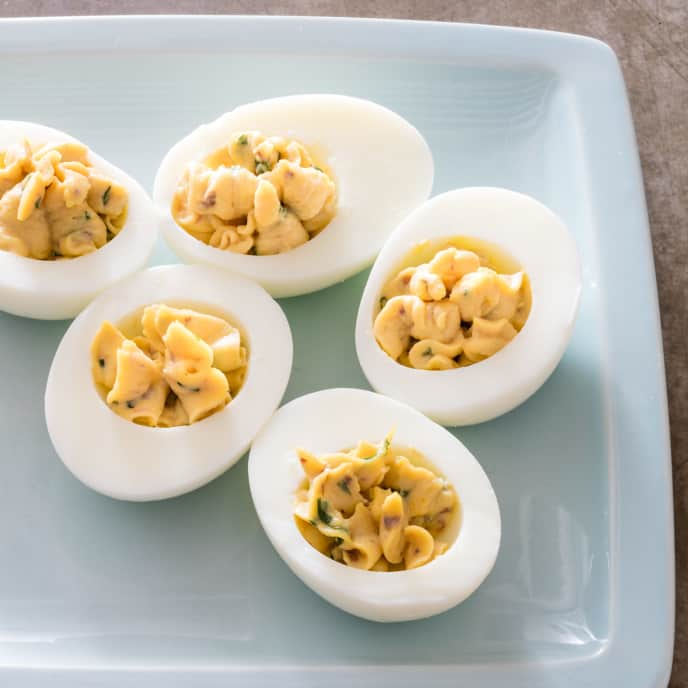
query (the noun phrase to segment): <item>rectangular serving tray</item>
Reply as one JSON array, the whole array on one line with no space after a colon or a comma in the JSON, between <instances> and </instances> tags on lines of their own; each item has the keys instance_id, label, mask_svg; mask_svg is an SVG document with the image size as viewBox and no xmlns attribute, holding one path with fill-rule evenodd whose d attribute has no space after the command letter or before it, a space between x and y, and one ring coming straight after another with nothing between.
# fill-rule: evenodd
<instances>
[{"instance_id":1,"label":"rectangular serving tray","mask_svg":"<svg viewBox=\"0 0 688 688\"><path fill-rule=\"evenodd\" d=\"M32 120L66 130L139 179L150 191L157 166L167 148L192 128L243 102L291 93L336 92L372 99L399 112L423 132L435 154L435 193L467 185L504 186L533 195L561 215L576 238L584 268L583 302L571 345L554 375L530 401L496 421L456 431L490 475L502 508L503 543L494 571L475 595L454 610L425 621L383 626L353 618L322 601L289 572L263 535L249 496L245 459L209 486L175 500L145 504L119 503L87 490L68 473L51 448L42 413L44 384L52 355L68 323L33 321L0 314L0 456L0 685L9 687L234 686L451 686L533 688L548 686L662 686L668 681L673 643L674 583L671 469L663 362L652 252L637 150L623 79L613 51L598 41L573 35L486 26L370 20L236 17L118 17L0 21L0 118ZM296 341L294 367L286 399L331 386L367 386L353 351L353 325L366 273L322 292L282 301ZM177 260L161 241L153 263Z\"/></svg>"}]
</instances>

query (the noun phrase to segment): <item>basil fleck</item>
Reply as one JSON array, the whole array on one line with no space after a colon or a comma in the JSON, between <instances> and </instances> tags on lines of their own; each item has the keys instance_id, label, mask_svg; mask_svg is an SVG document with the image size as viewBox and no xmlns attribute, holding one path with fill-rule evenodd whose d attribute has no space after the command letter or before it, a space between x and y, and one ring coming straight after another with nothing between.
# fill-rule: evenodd
<instances>
[{"instance_id":1,"label":"basil fleck","mask_svg":"<svg viewBox=\"0 0 688 688\"><path fill-rule=\"evenodd\" d=\"M431 347L427 347L422 353L422 354L424 357L428 357L433 355L433 351Z\"/></svg>"},{"instance_id":2,"label":"basil fleck","mask_svg":"<svg viewBox=\"0 0 688 688\"><path fill-rule=\"evenodd\" d=\"M40 196L36 201L34 205L34 206L36 209L40 208L41 203L42 199Z\"/></svg>"},{"instance_id":3,"label":"basil fleck","mask_svg":"<svg viewBox=\"0 0 688 688\"><path fill-rule=\"evenodd\" d=\"M237 142L241 145L245 145L248 143L248 139L246 134L243 134L238 137Z\"/></svg>"},{"instance_id":4,"label":"basil fleck","mask_svg":"<svg viewBox=\"0 0 688 688\"><path fill-rule=\"evenodd\" d=\"M111 191L112 186L108 186L102 195L102 201L104 206L107 205L110 199Z\"/></svg>"},{"instance_id":5,"label":"basil fleck","mask_svg":"<svg viewBox=\"0 0 688 688\"><path fill-rule=\"evenodd\" d=\"M383 296L379 299L379 306L381 310L384 307L388 300L387 297Z\"/></svg>"},{"instance_id":6,"label":"basil fleck","mask_svg":"<svg viewBox=\"0 0 688 688\"><path fill-rule=\"evenodd\" d=\"M98 361L99 366L102 368L106 367L105 366L105 359L103 358L99 358Z\"/></svg>"},{"instance_id":7,"label":"basil fleck","mask_svg":"<svg viewBox=\"0 0 688 688\"><path fill-rule=\"evenodd\" d=\"M345 478L338 482L337 481L337 486L344 492L350 496L351 492L349 486L350 479L346 478Z\"/></svg>"}]
</instances>

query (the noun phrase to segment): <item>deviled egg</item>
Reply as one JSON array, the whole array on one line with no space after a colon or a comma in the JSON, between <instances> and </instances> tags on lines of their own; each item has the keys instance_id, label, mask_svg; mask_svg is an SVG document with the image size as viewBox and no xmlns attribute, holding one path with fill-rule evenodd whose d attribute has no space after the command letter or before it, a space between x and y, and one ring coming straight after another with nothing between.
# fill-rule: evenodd
<instances>
[{"instance_id":1,"label":"deviled egg","mask_svg":"<svg viewBox=\"0 0 688 688\"><path fill-rule=\"evenodd\" d=\"M531 396L545 382L564 354L575 322L581 289L580 265L575 243L563 222L546 207L528 196L498 188L468 188L440 194L415 210L394 232L375 262L361 300L356 323L356 349L361 366L373 389L410 404L441 424L453 426L483 422L507 412Z\"/></svg>"},{"instance_id":2,"label":"deviled egg","mask_svg":"<svg viewBox=\"0 0 688 688\"><path fill-rule=\"evenodd\" d=\"M184 261L212 264L256 280L274 296L291 296L318 290L351 276L371 263L392 230L409 212L428 198L433 182L433 162L429 148L420 133L398 114L369 101L338 95L298 95L255 102L238 107L213 122L199 127L173 146L162 161L154 184L154 200L167 219L163 225L165 239Z\"/></svg>"},{"instance_id":3,"label":"deviled egg","mask_svg":"<svg viewBox=\"0 0 688 688\"><path fill-rule=\"evenodd\" d=\"M138 501L161 499L185 493L207 483L233 465L247 449L256 433L279 405L291 372L292 342L289 325L280 307L259 285L209 266L173 266L151 267L98 296L71 324L58 348L50 369L45 396L45 412L48 431L58 456L77 478L94 490L115 498Z\"/></svg>"},{"instance_id":4,"label":"deviled egg","mask_svg":"<svg viewBox=\"0 0 688 688\"><path fill-rule=\"evenodd\" d=\"M321 597L349 613L375 621L403 621L435 615L457 605L476 590L492 569L499 549L501 525L497 500L488 478L477 461L456 437L411 407L375 393L354 389L330 389L303 396L282 407L254 440L249 457L249 484L256 511L267 536L290 569Z\"/></svg>"},{"instance_id":5,"label":"deviled egg","mask_svg":"<svg viewBox=\"0 0 688 688\"><path fill-rule=\"evenodd\" d=\"M100 291L142 268L148 259L158 234L158 216L152 201L137 182L66 133L33 123L16 121L0 121L0 309L16 315L44 319L61 319L74 316Z\"/></svg>"}]
</instances>

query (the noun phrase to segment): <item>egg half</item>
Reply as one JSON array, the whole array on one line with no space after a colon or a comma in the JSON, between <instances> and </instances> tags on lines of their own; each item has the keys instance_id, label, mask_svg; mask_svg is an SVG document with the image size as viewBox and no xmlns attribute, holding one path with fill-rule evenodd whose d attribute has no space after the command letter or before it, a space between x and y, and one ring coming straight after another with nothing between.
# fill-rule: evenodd
<instances>
[{"instance_id":1,"label":"egg half","mask_svg":"<svg viewBox=\"0 0 688 688\"><path fill-rule=\"evenodd\" d=\"M400 115L370 101L338 95L297 95L260 101L243 105L196 129L171 148L162 161L154 184L154 201L165 216L163 231L165 238L177 255L187 262L211 264L255 280L276 297L292 296L318 290L348 278L370 264L395 226L414 208L428 198L433 182L433 162L429 148L420 133ZM256 130L266 135L293 138L306 145L332 173L337 189L336 213L328 225L313 238L296 248L276 255L244 255L213 247L195 238L174 222L170 212L173 197L186 165L193 160L201 160L221 147L226 147L236 133Z\"/></svg>"},{"instance_id":2,"label":"egg half","mask_svg":"<svg viewBox=\"0 0 688 688\"><path fill-rule=\"evenodd\" d=\"M87 255L58 261L32 259L0 249L0 309L16 315L40 319L63 319L75 316L96 294L125 277L141 269L147 261L157 238L159 218L152 200L139 184L127 174L90 150L89 159L94 168L123 185L129 193L127 220L121 231L101 248ZM17 121L0 121L0 152L25 139L38 144L51 144L77 141L64 132L34 123Z\"/></svg>"},{"instance_id":3,"label":"egg half","mask_svg":"<svg viewBox=\"0 0 688 688\"><path fill-rule=\"evenodd\" d=\"M248 448L255 435L279 405L290 375L292 360L292 339L287 319L278 304L257 284L211 267L174 265L157 267L143 271L100 295L70 325L55 354L48 377L45 395L45 413L49 435L57 453L69 470L86 485L99 492L118 499L144 501L171 497L196 489L222 473L236 462ZM240 330L248 348L247 374L241 390L222 410L194 424L168 428L147 427L125 420L110 409L97 391L91 372L90 345L104 320L117 325L143 307L156 303L187 305L202 310L203 306L224 317Z\"/></svg>"},{"instance_id":4,"label":"egg half","mask_svg":"<svg viewBox=\"0 0 688 688\"><path fill-rule=\"evenodd\" d=\"M250 490L258 517L272 544L290 569L315 592L332 604L356 616L375 621L387 622L417 619L440 613L458 604L475 591L492 569L498 553L501 531L498 503L488 478L478 462L459 440L447 431L411 407L375 393L356 389L329 389L300 397L281 408L255 439L250 452L248 465ZM456 538L445 553L419 568L390 572L368 571L347 566L323 555L304 539L294 520L295 495L304 477L295 449L302 446L315 454L338 451L353 447L361 440L379 441L394 429L393 446L412 447L422 453L455 489L460 505L461 520Z\"/></svg>"},{"instance_id":5,"label":"egg half","mask_svg":"<svg viewBox=\"0 0 688 688\"><path fill-rule=\"evenodd\" d=\"M509 411L535 393L554 370L568 345L577 313L581 289L581 269L575 242L564 224L552 211L531 197L500 188L465 188L441 194L421 205L404 220L391 236L376 260L363 293L357 316L355 338L358 360L373 389L413 406L443 425L456 426L484 422ZM490 242L517 262L529 277L533 305L523 328L504 348L488 358L472 365L448 370L421 370L402 365L385 353L376 340L372 330L383 287L399 270L415 247L425 241L440 242L460 236Z\"/></svg>"}]
</instances>

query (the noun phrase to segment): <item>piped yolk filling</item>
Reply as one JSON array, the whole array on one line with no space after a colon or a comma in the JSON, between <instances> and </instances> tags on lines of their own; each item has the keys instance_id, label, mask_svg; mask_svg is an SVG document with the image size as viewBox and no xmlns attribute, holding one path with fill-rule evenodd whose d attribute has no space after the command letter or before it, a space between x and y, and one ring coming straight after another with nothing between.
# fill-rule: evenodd
<instances>
[{"instance_id":1,"label":"piped yolk filling","mask_svg":"<svg viewBox=\"0 0 688 688\"><path fill-rule=\"evenodd\" d=\"M176 222L194 237L216 248L243 254L269 255L286 252L303 244L323 230L334 216L336 208L336 187L329 174L315 164L311 155L304 145L295 140L281 137L267 137L256 131L233 134L228 145L217 150L204 160L188 163L178 183L172 203L172 214Z\"/></svg>"},{"instance_id":2,"label":"piped yolk filling","mask_svg":"<svg viewBox=\"0 0 688 688\"><path fill-rule=\"evenodd\" d=\"M25 140L0 153L0 249L25 257L48 260L77 257L98 250L120 232L126 222L128 194L124 187L95 169L89 162L87 146L75 142L40 146Z\"/></svg>"},{"instance_id":3,"label":"piped yolk filling","mask_svg":"<svg viewBox=\"0 0 688 688\"><path fill-rule=\"evenodd\" d=\"M157 427L170 427L194 423L224 408L239 391L245 378L248 355L239 331L222 318L188 309L180 309L161 304L144 307L140 322L141 334L128 339L112 322L104 322L91 344L91 361L94 380L109 407L119 415L135 423Z\"/></svg>"},{"instance_id":4,"label":"piped yolk filling","mask_svg":"<svg viewBox=\"0 0 688 688\"><path fill-rule=\"evenodd\" d=\"M388 281L383 290L373 328L375 338L382 349L391 357L406 366L426 370L445 370L477 363L498 352L514 338L524 325L530 310L531 297L528 277L522 270L513 274L501 274L487 265L477 253L451 246L437 252L429 262L405 268Z\"/></svg>"},{"instance_id":5,"label":"piped yolk filling","mask_svg":"<svg viewBox=\"0 0 688 688\"><path fill-rule=\"evenodd\" d=\"M354 450L317 456L303 449L296 450L306 478L296 495L294 514L297 525L304 538L321 553L343 564L361 569L377 571L396 571L420 567L445 552L449 546L445 536L450 522L458 516L459 504L456 492L442 477L391 448L391 433L379 444L361 441Z\"/></svg>"}]
</instances>

